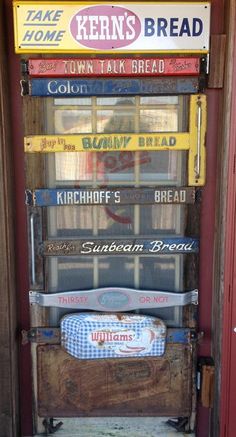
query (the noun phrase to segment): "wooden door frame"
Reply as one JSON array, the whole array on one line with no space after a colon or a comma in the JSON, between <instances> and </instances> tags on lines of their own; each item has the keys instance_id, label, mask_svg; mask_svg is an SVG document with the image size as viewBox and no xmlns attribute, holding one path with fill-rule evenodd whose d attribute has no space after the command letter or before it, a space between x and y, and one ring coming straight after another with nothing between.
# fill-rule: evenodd
<instances>
[{"instance_id":1,"label":"wooden door frame","mask_svg":"<svg viewBox=\"0 0 236 437\"><path fill-rule=\"evenodd\" d=\"M0 52L5 55L2 65L2 77L4 77L1 88L3 98L2 105L4 113L4 133L8 132L7 140L3 142L3 161L4 171L0 173L0 179L5 178L0 183L0 191L3 190L4 205L0 212L0 228L5 225L3 237L6 241L6 250L2 255L8 262L4 266L4 273L0 276L0 280L6 281L0 289L0 295L7 303L9 307L2 308L0 323L3 330L0 331L4 338L4 346L10 357L9 361L4 367L5 381L2 385L0 399L3 403L3 412L1 418L0 437L7 437L32 436L33 422L32 415L31 358L30 345L22 346L21 341L21 330L30 328L28 290L29 292L28 269L27 226L26 221L24 161L23 140L22 99L20 93L20 59L14 54L13 23L13 9L11 0L3 0L2 5L3 16L1 42L4 35L6 44ZM12 407L8 417L4 417L7 403L7 395ZM2 218L1 214L3 210L8 211L8 216ZM6 426L6 432L1 433Z\"/></svg>"},{"instance_id":2,"label":"wooden door frame","mask_svg":"<svg viewBox=\"0 0 236 437\"><path fill-rule=\"evenodd\" d=\"M14 230L14 202L12 154L12 141L10 123L10 114L9 97L10 93L8 77L7 60L6 55L7 51L5 38L6 32L3 4L4 3L0 2L0 239L1 243L0 266L0 358L1 365L0 380L1 389L0 404L0 436L17 437L19 434L19 413L18 390L18 353L17 330L16 295L15 280L15 267Z\"/></svg>"},{"instance_id":3,"label":"wooden door frame","mask_svg":"<svg viewBox=\"0 0 236 437\"><path fill-rule=\"evenodd\" d=\"M19 361L20 375L20 407L18 403L17 376L16 307L18 311L18 329L29 329L27 239L26 216L24 205L24 191L25 185L23 172L24 166L23 139L22 104L19 88L20 73L19 58L13 53L12 0L4 0L5 12L4 21L7 25L8 47L5 51L8 55L8 61L0 62L0 91L4 99L0 104L1 115L4 119L4 130L0 132L0 157L3 169L0 173L0 215L1 233L4 251L0 263L0 294L4 304L1 309L1 329L0 339L7 362L2 371L3 389L0 398L0 412L5 415L1 422L0 436L18 437L20 435L27 436L32 435L31 359L29 346L20 347ZM223 290L226 298L221 299L218 311L221 305L225 304L224 309L223 349L225 353L222 365L222 385L216 383L216 395L215 410L218 414L212 415L214 424L212 434L216 437L219 429L218 416L222 417L221 437L225 437L224 426L228 419L226 407L219 405L220 393L222 389L222 401L227 399L227 407L234 399L228 395L230 371L227 360L232 352L229 340L229 323L234 321L231 302L227 302L229 284L235 286L233 282L232 254L233 250L231 233L234 229L233 203L235 198L234 176L230 173L228 182L224 172L229 161L232 170L232 160L228 158L227 147L231 146L229 153L235 153L232 149L235 136L231 122L231 114L236 120L236 109L234 105L228 109L228 99L232 90L232 43L233 22L234 17L232 9L236 0L228 0L228 20L231 24L229 35L231 43L228 47L226 80L225 85L225 99L222 106L227 113L222 121L224 138L223 162L218 168L220 194L217 201L221 211L225 205L224 194L220 189L229 184L227 201L229 206L227 224L227 233L222 233L222 242L226 235L225 262L219 256L221 249L216 247L215 270L219 266L215 279L215 286L219 291L214 298L217 305ZM200 267L201 271L200 293L206 297L206 302L200 308L200 328L205 331L206 335L199 352L203 355L211 355L211 344L210 340L211 326L210 314L211 304L214 228L215 169L213 164L209 165L210 160L215 158L213 144L217 143L216 118L213 113L221 101L218 91L208 90L210 106L208 141L208 182L203 195L203 205ZM224 5L223 0L212 0L214 33L222 33L221 24ZM198 436L208 437L209 410L199 408ZM11 107L10 122L6 121L10 101L6 97L6 74L10 76L11 84L10 103ZM14 197L11 180L12 168L11 143L14 148L14 166L15 178ZM15 252L13 244L13 216L15 216ZM223 230L220 226L222 215L218 214L218 231ZM14 273L15 254L21 254L17 257L16 276ZM219 355L220 346L215 345L215 356ZM18 416L19 409L22 423L20 432ZM220 280L225 266L225 279ZM209 205L211 205L211 217L209 217ZM17 299L15 295L15 285L17 289ZM222 325L217 335L221 335ZM11 142L8 136L11 130ZM210 251L208 240L210 234ZM226 259L231 262L226 265ZM206 265L210 266L206 272Z\"/></svg>"},{"instance_id":4,"label":"wooden door frame","mask_svg":"<svg viewBox=\"0 0 236 437\"><path fill-rule=\"evenodd\" d=\"M219 301L220 306L223 310L222 319L222 332L218 333L220 341L218 354L222 356L221 367L221 372L217 381L216 394L219 395L219 403L215 408L219 413L220 433L214 435L222 437L234 437L235 433L236 421L235 411L236 409L236 394L235 390L236 380L235 370L236 364L236 334L233 330L236 325L236 84L235 80L236 70L236 5L234 0L229 0L228 4L226 26L228 30L228 46L226 62L226 80L224 92L224 102L223 106L224 110L222 143L224 146L225 152L221 172L224 175L228 175L223 183L219 197L223 204L225 204L225 208L219 216L219 231L223 237L223 243L219 250L219 257L221 261L216 267L216 277L218 277L219 297ZM216 418L214 418L213 431L216 426ZM224 253L220 256L222 249ZM223 200L225 196L227 200ZM219 278L223 276L223 280Z\"/></svg>"}]
</instances>

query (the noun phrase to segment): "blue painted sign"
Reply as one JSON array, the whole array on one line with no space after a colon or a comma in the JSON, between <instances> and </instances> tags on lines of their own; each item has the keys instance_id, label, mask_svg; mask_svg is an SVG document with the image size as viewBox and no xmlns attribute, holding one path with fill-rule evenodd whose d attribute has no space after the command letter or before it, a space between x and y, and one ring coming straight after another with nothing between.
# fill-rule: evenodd
<instances>
[{"instance_id":1,"label":"blue painted sign","mask_svg":"<svg viewBox=\"0 0 236 437\"><path fill-rule=\"evenodd\" d=\"M52 206L75 205L84 205L88 204L93 205L130 204L187 204L195 202L195 191L194 187L177 187L159 186L161 187L145 188L123 188L119 187L112 189L101 188L95 189L88 189L84 188L76 189L46 189L26 190L26 204L32 206Z\"/></svg>"},{"instance_id":2,"label":"blue painted sign","mask_svg":"<svg viewBox=\"0 0 236 437\"><path fill-rule=\"evenodd\" d=\"M32 79L29 81L21 81L22 95L38 96L49 97L47 96L60 97L96 96L123 95L121 94L130 95L171 94L193 94L198 92L199 88L199 81L197 77L189 77L191 78L182 77L177 78L161 77L157 78L133 79L122 78L118 79L52 79L48 78Z\"/></svg>"},{"instance_id":3,"label":"blue painted sign","mask_svg":"<svg viewBox=\"0 0 236 437\"><path fill-rule=\"evenodd\" d=\"M41 253L45 256L55 256L94 255L105 255L130 254L134 255L157 254L162 254L197 253L199 249L199 239L188 237L179 237L165 238L157 237L155 238L147 238L107 239L92 239L55 240L57 239L44 241L41 246Z\"/></svg>"}]
</instances>

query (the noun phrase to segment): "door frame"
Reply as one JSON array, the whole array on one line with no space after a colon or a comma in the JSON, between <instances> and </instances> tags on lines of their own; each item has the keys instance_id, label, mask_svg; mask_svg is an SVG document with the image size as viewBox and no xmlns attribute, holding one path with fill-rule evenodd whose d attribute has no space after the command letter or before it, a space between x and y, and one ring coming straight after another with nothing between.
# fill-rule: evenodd
<instances>
[{"instance_id":1,"label":"door frame","mask_svg":"<svg viewBox=\"0 0 236 437\"><path fill-rule=\"evenodd\" d=\"M19 428L18 377L18 348L16 332L17 328L16 298L15 275L15 268L13 260L15 259L14 238L14 234L12 231L14 227L14 204L11 147L11 138L9 96L10 92L6 66L7 65L6 50L6 32L3 5L1 1L0 6L0 239L1 243L0 264L0 354L1 365L0 380L1 385L0 406L0 435L6 435L10 437L17 437Z\"/></svg>"},{"instance_id":2,"label":"door frame","mask_svg":"<svg viewBox=\"0 0 236 437\"><path fill-rule=\"evenodd\" d=\"M236 378L235 372L236 360L236 341L234 329L236 325L236 220L236 127L235 123L236 117L236 85L235 81L236 67L236 7L235 2L231 0L228 5L228 11L227 24L230 31L226 64L227 66L227 74L225 92L225 105L226 118L224 121L224 130L229 159L225 163L224 170L227 175L225 189L227 193L225 214L221 231L225 234L225 254L223 268L224 279L221 287L221 291L223 295L222 346L221 389L220 406L220 437L234 437L235 433L236 421L235 413L236 405L236 394L235 390Z\"/></svg>"},{"instance_id":3,"label":"door frame","mask_svg":"<svg viewBox=\"0 0 236 437\"><path fill-rule=\"evenodd\" d=\"M25 187L23 171L24 163L22 117L21 107L22 103L19 90L20 71L19 64L19 57L13 53L12 5L11 0L4 0L6 20L8 24L8 47L7 52L9 56L7 66L10 71L11 89L10 99L11 109L12 143L8 142L9 150L12 144L14 148L14 167L16 183L14 189L15 200L10 196L4 205L12 207L15 215L15 230L16 234L15 251L21 255L16 261L16 278L15 283L18 295L17 303L18 311L18 329L29 329L28 278L27 236L26 225L26 213L24 207L24 191ZM215 162L213 149L218 137L215 127L218 121L215 109L220 100L217 90L208 90L209 102L208 143L214 145L208 147L208 183L204 190L202 205L202 220L201 225L203 232L201 239L200 272L200 291L206 298L206 304L200 306L200 326L207 334L200 348L200 353L204 355L211 353L211 340L210 336L211 328L210 316L211 312L211 295L213 270L211 266L204 274L204 266L213 264L214 218L215 178L216 172L214 166ZM27 436L32 435L32 407L30 346L20 346L19 360L21 389L20 394L21 436ZM213 0L213 33L222 33L222 18L225 6L223 0ZM224 363L222 369L223 398L228 388L226 375L228 367L227 357L230 357L229 339L228 330L224 329L224 343L227 353L224 357ZM198 414L198 433L203 437L208 436L209 410L200 407ZM228 260L232 261L231 232L235 230L232 225L233 221L232 216L229 222L231 227L228 231L225 250L228 255ZM234 272L232 266L229 264L225 273L225 289L228 289L228 284L234 285L232 280ZM221 409L221 423L227 423L227 407ZM224 321L228 320L228 316L232 308L230 304L225 305ZM228 197L229 206L235 198L235 185ZM9 330L10 317L6 316L7 332L15 332L14 324ZM15 412L17 410L17 402L18 396L13 393L13 400L16 404ZM229 9L233 7L234 0L228 0ZM12 429L17 430L17 426L12 418ZM7 291L8 299L12 299L12 292ZM236 119L236 110L234 106L232 113ZM8 342L9 351L12 344L12 340ZM7 273L13 275L12 267ZM1 294L6 296L6 287ZM236 137L231 133L231 141ZM15 256L11 251L11 261ZM229 54L228 62L233 61ZM232 357L236 360L234 349ZM9 373L13 378L12 368ZM210 250L208 241L210 233ZM228 401L236 401L229 397ZM14 364L17 360L12 357ZM225 180L224 175L220 182ZM20 433L15 431L17 437ZM221 437L226 436L222 432ZM231 279L228 283L226 278ZM7 230L10 232L10 225ZM231 174L231 184L233 179ZM227 125L230 126L230 120ZM225 101L225 109L227 108Z\"/></svg>"}]
</instances>

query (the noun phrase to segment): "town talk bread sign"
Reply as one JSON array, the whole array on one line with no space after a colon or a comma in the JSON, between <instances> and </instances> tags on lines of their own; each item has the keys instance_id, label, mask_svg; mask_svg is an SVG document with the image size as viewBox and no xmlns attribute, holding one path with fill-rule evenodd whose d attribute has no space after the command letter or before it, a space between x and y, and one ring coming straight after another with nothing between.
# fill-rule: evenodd
<instances>
[{"instance_id":1,"label":"town talk bread sign","mask_svg":"<svg viewBox=\"0 0 236 437\"><path fill-rule=\"evenodd\" d=\"M133 53L162 53L166 52L173 53L208 53L209 49L210 2L179 3L173 2L126 2L120 3L84 2L41 2L19 1L14 4L15 53L89 53L93 52L108 53L120 52Z\"/></svg>"}]
</instances>

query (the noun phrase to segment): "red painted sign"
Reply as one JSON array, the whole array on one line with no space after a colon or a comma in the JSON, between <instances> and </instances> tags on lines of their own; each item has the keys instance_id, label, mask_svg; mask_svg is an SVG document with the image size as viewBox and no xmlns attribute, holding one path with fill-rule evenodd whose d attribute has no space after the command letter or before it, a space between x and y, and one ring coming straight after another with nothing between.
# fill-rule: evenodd
<instances>
[{"instance_id":1,"label":"red painted sign","mask_svg":"<svg viewBox=\"0 0 236 437\"><path fill-rule=\"evenodd\" d=\"M152 58L148 57L130 58L125 58L68 58L42 59L29 59L28 64L28 72L31 77L89 77L102 76L106 77L123 76L159 76L192 75L197 76L200 72L200 58L194 57L182 57Z\"/></svg>"}]
</instances>

